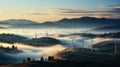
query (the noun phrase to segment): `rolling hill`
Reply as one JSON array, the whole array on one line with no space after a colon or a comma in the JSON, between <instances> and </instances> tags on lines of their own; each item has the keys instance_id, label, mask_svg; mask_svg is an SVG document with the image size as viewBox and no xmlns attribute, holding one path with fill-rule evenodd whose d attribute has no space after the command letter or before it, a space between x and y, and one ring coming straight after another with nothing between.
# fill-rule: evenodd
<instances>
[{"instance_id":1,"label":"rolling hill","mask_svg":"<svg viewBox=\"0 0 120 67\"><path fill-rule=\"evenodd\" d=\"M98 28L91 30L94 31L120 31L120 25L116 25L114 26L109 26Z\"/></svg>"},{"instance_id":2,"label":"rolling hill","mask_svg":"<svg viewBox=\"0 0 120 67\"><path fill-rule=\"evenodd\" d=\"M12 44L16 43L20 43L33 46L50 46L58 44L60 44L62 43L58 40L54 38L49 37L35 38L30 39L26 37L18 35L10 34L0 34L0 42L8 43Z\"/></svg>"}]
</instances>

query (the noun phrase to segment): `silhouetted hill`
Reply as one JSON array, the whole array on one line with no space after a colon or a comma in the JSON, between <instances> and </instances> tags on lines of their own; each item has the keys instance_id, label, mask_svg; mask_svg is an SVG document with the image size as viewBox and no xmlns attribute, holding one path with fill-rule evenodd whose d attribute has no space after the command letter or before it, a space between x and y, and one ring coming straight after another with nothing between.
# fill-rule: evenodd
<instances>
[{"instance_id":1,"label":"silhouetted hill","mask_svg":"<svg viewBox=\"0 0 120 67\"><path fill-rule=\"evenodd\" d=\"M68 27L72 27L85 28L93 28L107 26L112 26L120 24L119 21L120 23L120 19L111 19L101 18L87 17L81 17L83 18L79 18L67 19L66 18L56 22L58 23L56 24L61 24L61 25L65 24L67 28Z\"/></svg>"},{"instance_id":2,"label":"silhouetted hill","mask_svg":"<svg viewBox=\"0 0 120 67\"><path fill-rule=\"evenodd\" d=\"M120 38L120 32L114 32L116 33L112 32L114 33L106 33L98 35L98 37L105 38Z\"/></svg>"},{"instance_id":3,"label":"silhouetted hill","mask_svg":"<svg viewBox=\"0 0 120 67\"><path fill-rule=\"evenodd\" d=\"M12 48L8 47L10 48L6 47L8 48L2 47L0 47L0 65L10 64L13 63L17 62L17 58L16 60L13 56L10 56L18 53L21 53L23 51L16 49L18 48Z\"/></svg>"},{"instance_id":4,"label":"silhouetted hill","mask_svg":"<svg viewBox=\"0 0 120 67\"><path fill-rule=\"evenodd\" d=\"M0 67L2 65L15 63L16 61L16 59L14 57L7 55L4 53L0 52Z\"/></svg>"},{"instance_id":5,"label":"silhouetted hill","mask_svg":"<svg viewBox=\"0 0 120 67\"><path fill-rule=\"evenodd\" d=\"M98 43L93 45L93 47L99 49L100 52L105 53L112 53L110 54L115 53L115 43L117 48L116 47L116 51L119 55L120 53L120 42L118 41L114 41L110 40L112 41L106 41Z\"/></svg>"},{"instance_id":6,"label":"silhouetted hill","mask_svg":"<svg viewBox=\"0 0 120 67\"><path fill-rule=\"evenodd\" d=\"M28 63L25 63L13 64L1 66L2 67L114 67L114 65L113 64L109 64L101 62L90 60L85 60L81 61L65 61L51 62L44 62L36 61ZM120 66L119 64L115 64L118 66Z\"/></svg>"},{"instance_id":7,"label":"silhouetted hill","mask_svg":"<svg viewBox=\"0 0 120 67\"><path fill-rule=\"evenodd\" d=\"M47 37L43 37L41 38L36 38L30 39L25 41L24 44L27 44L33 46L50 46L62 43L60 41L54 38Z\"/></svg>"},{"instance_id":8,"label":"silhouetted hill","mask_svg":"<svg viewBox=\"0 0 120 67\"><path fill-rule=\"evenodd\" d=\"M39 23L32 21L24 19L17 19L19 20L15 19L9 19L11 20L0 21L0 25L9 26L7 27L14 28L31 28L35 26L38 26L39 24Z\"/></svg>"},{"instance_id":9,"label":"silhouetted hill","mask_svg":"<svg viewBox=\"0 0 120 67\"><path fill-rule=\"evenodd\" d=\"M55 27L55 28L59 27L59 25L53 22L45 22L38 25L41 27L47 27L45 28L49 27L47 28L51 27Z\"/></svg>"},{"instance_id":10,"label":"silhouetted hill","mask_svg":"<svg viewBox=\"0 0 120 67\"><path fill-rule=\"evenodd\" d=\"M120 32L112 32L110 33L106 33L100 34L88 33L77 33L65 34L60 34L59 37L64 37L71 36L75 36L88 37L93 38L97 37L104 38L120 38Z\"/></svg>"},{"instance_id":11,"label":"silhouetted hill","mask_svg":"<svg viewBox=\"0 0 120 67\"><path fill-rule=\"evenodd\" d=\"M17 35L11 34L6 34L2 33L4 34L0 34L0 42L11 43L21 43L27 39L29 38L26 37Z\"/></svg>"},{"instance_id":12,"label":"silhouetted hill","mask_svg":"<svg viewBox=\"0 0 120 67\"><path fill-rule=\"evenodd\" d=\"M120 65L119 63L120 61L120 54L118 55L114 55L114 52L113 54L108 52L108 53L103 51L106 51L104 50L102 51L98 50L93 50L93 52L91 52L91 49L86 49L85 47L84 52L83 52L81 48L76 48L72 49L66 48L68 49L62 50L64 51L60 53L57 55L63 58L68 60L75 61L77 60L78 61L88 60L102 62L106 64L113 64Z\"/></svg>"},{"instance_id":13,"label":"silhouetted hill","mask_svg":"<svg viewBox=\"0 0 120 67\"><path fill-rule=\"evenodd\" d=\"M110 26L98 28L91 30L94 31L120 31L120 25L116 25L114 26Z\"/></svg>"},{"instance_id":14,"label":"silhouetted hill","mask_svg":"<svg viewBox=\"0 0 120 67\"><path fill-rule=\"evenodd\" d=\"M101 18L87 17L83 17L81 18L75 18L69 19L65 18L61 20L53 22L49 22L39 23L32 21L23 19L17 20L13 19L4 21L0 21L0 24L3 25L7 25L11 27L18 28L37 28L35 27L39 28L44 27L44 28L46 27L50 27L65 28L96 28L100 27L111 26L120 25L120 19L111 19Z\"/></svg>"},{"instance_id":15,"label":"silhouetted hill","mask_svg":"<svg viewBox=\"0 0 120 67\"><path fill-rule=\"evenodd\" d=\"M58 44L60 44L62 43L58 40L54 38L48 37L37 38L29 39L26 37L12 34L0 34L0 42L11 43L9 44L17 43L21 43L33 46L50 46Z\"/></svg>"}]
</instances>

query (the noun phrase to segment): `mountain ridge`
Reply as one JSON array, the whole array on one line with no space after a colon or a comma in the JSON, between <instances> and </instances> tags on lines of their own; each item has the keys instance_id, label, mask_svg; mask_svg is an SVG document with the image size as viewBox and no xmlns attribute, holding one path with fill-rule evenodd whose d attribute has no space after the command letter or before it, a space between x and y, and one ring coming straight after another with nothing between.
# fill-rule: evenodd
<instances>
[{"instance_id":1,"label":"mountain ridge","mask_svg":"<svg viewBox=\"0 0 120 67\"><path fill-rule=\"evenodd\" d=\"M102 18L88 17L84 17L80 18L71 18L73 19L64 18L58 21L50 22L51 21L47 22L40 23L29 20L23 19L13 19L2 21L0 21L0 24L3 25L9 25L9 27L18 28L25 28L23 27L28 28L38 27L36 28L43 27L48 27L63 28L95 28L107 26L111 26L118 25L119 24L120 26L120 19L112 19Z\"/></svg>"}]
</instances>

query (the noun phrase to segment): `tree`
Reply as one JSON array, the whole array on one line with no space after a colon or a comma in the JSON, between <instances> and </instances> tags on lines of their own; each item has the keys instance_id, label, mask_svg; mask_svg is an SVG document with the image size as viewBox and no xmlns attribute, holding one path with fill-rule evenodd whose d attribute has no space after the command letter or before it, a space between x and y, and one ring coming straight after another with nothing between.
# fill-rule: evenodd
<instances>
[{"instance_id":1,"label":"tree","mask_svg":"<svg viewBox=\"0 0 120 67\"><path fill-rule=\"evenodd\" d=\"M9 47L6 48L9 49Z\"/></svg>"},{"instance_id":2,"label":"tree","mask_svg":"<svg viewBox=\"0 0 120 67\"><path fill-rule=\"evenodd\" d=\"M44 61L47 62L48 60L46 57Z\"/></svg>"},{"instance_id":3,"label":"tree","mask_svg":"<svg viewBox=\"0 0 120 67\"><path fill-rule=\"evenodd\" d=\"M29 56L27 59L27 62L30 62L31 60L31 58Z\"/></svg>"},{"instance_id":4,"label":"tree","mask_svg":"<svg viewBox=\"0 0 120 67\"><path fill-rule=\"evenodd\" d=\"M23 63L27 62L25 61L27 60L23 59Z\"/></svg>"},{"instance_id":5,"label":"tree","mask_svg":"<svg viewBox=\"0 0 120 67\"><path fill-rule=\"evenodd\" d=\"M17 46L12 45L12 49L17 49Z\"/></svg>"},{"instance_id":6,"label":"tree","mask_svg":"<svg viewBox=\"0 0 120 67\"><path fill-rule=\"evenodd\" d=\"M54 56L49 56L48 59L48 61L54 61L55 60Z\"/></svg>"},{"instance_id":7,"label":"tree","mask_svg":"<svg viewBox=\"0 0 120 67\"><path fill-rule=\"evenodd\" d=\"M32 61L35 61L35 59L32 59Z\"/></svg>"},{"instance_id":8,"label":"tree","mask_svg":"<svg viewBox=\"0 0 120 67\"><path fill-rule=\"evenodd\" d=\"M42 56L40 60L42 62L44 62L44 58Z\"/></svg>"},{"instance_id":9,"label":"tree","mask_svg":"<svg viewBox=\"0 0 120 67\"><path fill-rule=\"evenodd\" d=\"M12 45L12 49L15 49L15 47L16 46Z\"/></svg>"}]
</instances>

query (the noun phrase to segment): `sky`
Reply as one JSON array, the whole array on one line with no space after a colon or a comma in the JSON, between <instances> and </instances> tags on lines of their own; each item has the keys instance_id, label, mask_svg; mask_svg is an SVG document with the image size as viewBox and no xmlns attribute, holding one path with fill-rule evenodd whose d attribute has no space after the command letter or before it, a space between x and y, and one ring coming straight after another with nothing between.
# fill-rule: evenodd
<instances>
[{"instance_id":1,"label":"sky","mask_svg":"<svg viewBox=\"0 0 120 67\"><path fill-rule=\"evenodd\" d=\"M0 20L17 19L26 19L38 22L55 21L65 18L77 18L85 16L87 16L101 18L113 18L113 19L115 18L120 19L120 0L0 0Z\"/></svg>"}]
</instances>

